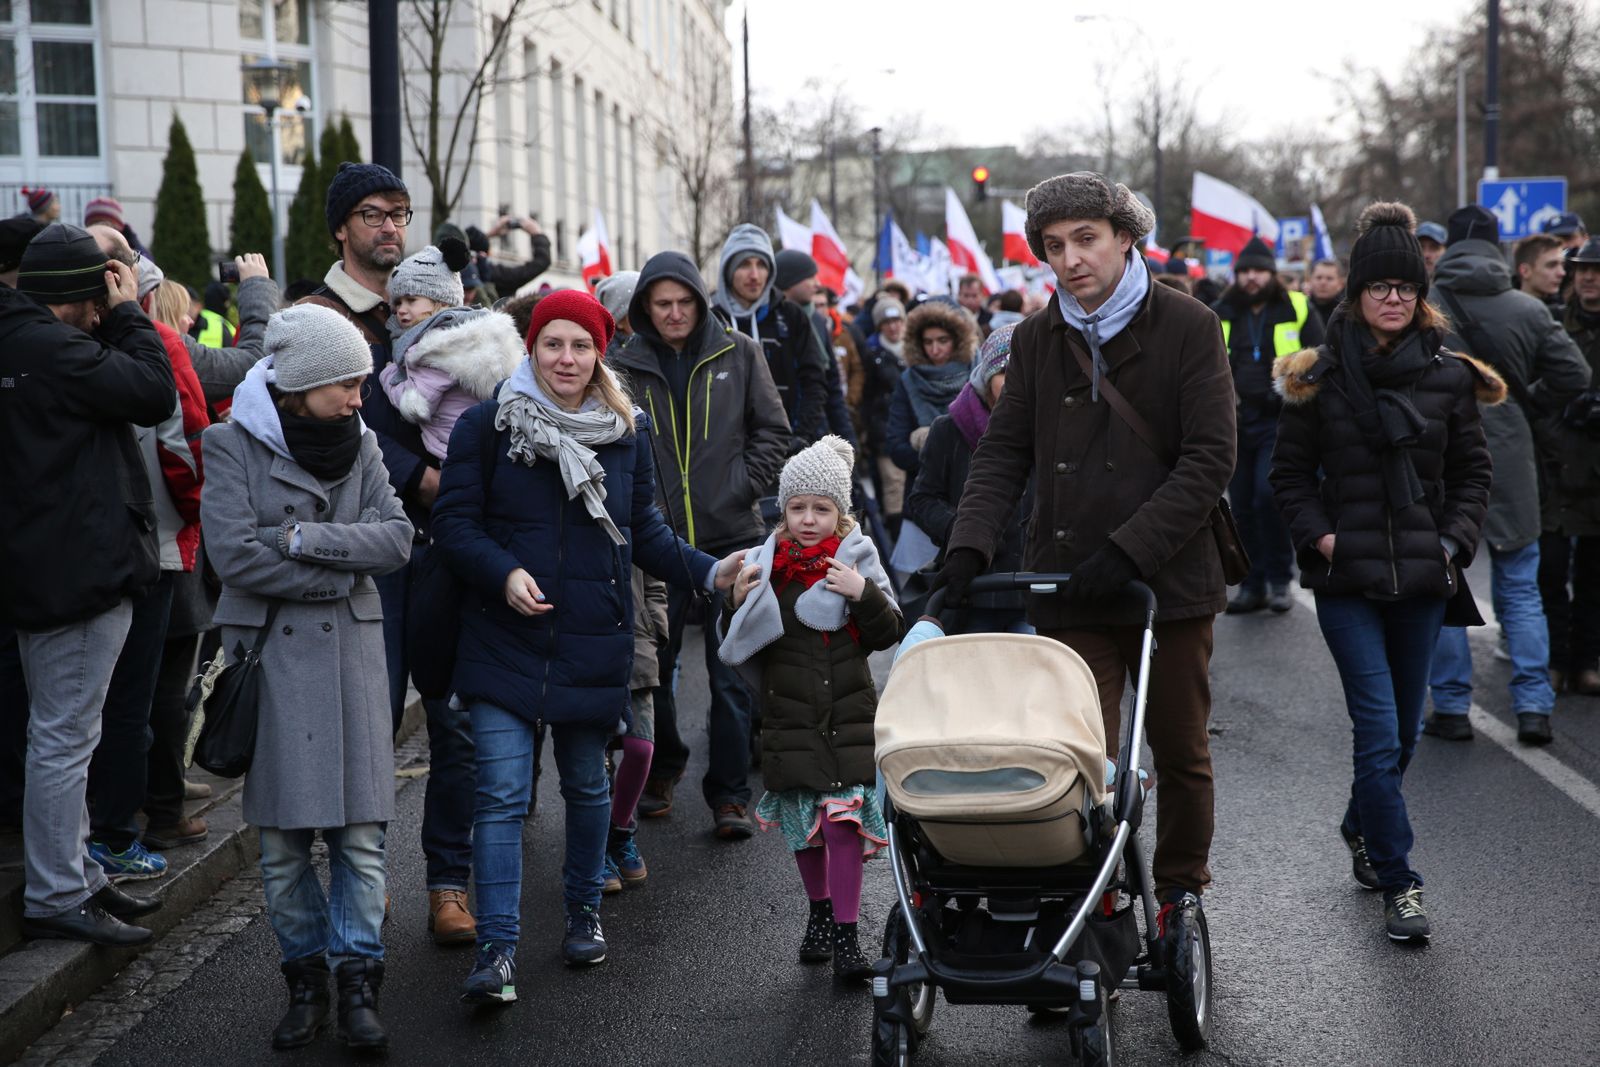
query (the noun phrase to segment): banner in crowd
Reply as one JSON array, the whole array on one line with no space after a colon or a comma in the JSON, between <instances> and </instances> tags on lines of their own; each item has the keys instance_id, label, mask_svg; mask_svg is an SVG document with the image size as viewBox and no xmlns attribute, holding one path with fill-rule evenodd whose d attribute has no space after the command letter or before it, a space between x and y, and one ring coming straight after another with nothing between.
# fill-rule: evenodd
<instances>
[{"instance_id":1,"label":"banner in crowd","mask_svg":"<svg viewBox=\"0 0 1600 1067\"><path fill-rule=\"evenodd\" d=\"M1331 238L1323 215L1318 204L1314 203L1310 207L1310 214L1314 236L1313 249L1313 258L1318 260L1335 258Z\"/></svg>"},{"instance_id":2,"label":"banner in crowd","mask_svg":"<svg viewBox=\"0 0 1600 1067\"><path fill-rule=\"evenodd\" d=\"M965 209L953 188L946 186L946 222L948 253L954 265L963 273L971 272L979 276L986 294L999 293L1002 288L992 263L979 242Z\"/></svg>"},{"instance_id":3,"label":"banner in crowd","mask_svg":"<svg viewBox=\"0 0 1600 1067\"><path fill-rule=\"evenodd\" d=\"M613 272L610 255L609 239L602 213L595 209L591 226L578 239L577 246L580 262L580 272L585 285L592 290L599 280L610 276Z\"/></svg>"},{"instance_id":4,"label":"banner in crowd","mask_svg":"<svg viewBox=\"0 0 1600 1067\"><path fill-rule=\"evenodd\" d=\"M1204 241L1209 251L1225 251L1236 255L1255 234L1275 247L1278 236L1278 226L1275 216L1245 192L1212 176L1196 171L1193 178L1190 231L1194 238Z\"/></svg>"},{"instance_id":5,"label":"banner in crowd","mask_svg":"<svg viewBox=\"0 0 1600 1067\"><path fill-rule=\"evenodd\" d=\"M1001 205L1002 211L1002 258L1025 267L1036 267L1041 264L1029 248L1026 236L1026 212L1009 200L1003 200Z\"/></svg>"},{"instance_id":6,"label":"banner in crowd","mask_svg":"<svg viewBox=\"0 0 1600 1067\"><path fill-rule=\"evenodd\" d=\"M811 254L813 236L811 228L801 224L786 214L782 207L775 207L778 234L781 247L785 249L796 249Z\"/></svg>"}]
</instances>

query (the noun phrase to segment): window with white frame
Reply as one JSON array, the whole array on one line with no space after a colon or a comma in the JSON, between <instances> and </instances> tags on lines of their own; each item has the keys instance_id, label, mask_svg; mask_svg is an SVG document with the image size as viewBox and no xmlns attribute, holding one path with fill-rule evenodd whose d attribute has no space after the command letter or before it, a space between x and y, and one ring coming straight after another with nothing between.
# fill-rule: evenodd
<instances>
[{"instance_id":1,"label":"window with white frame","mask_svg":"<svg viewBox=\"0 0 1600 1067\"><path fill-rule=\"evenodd\" d=\"M296 167L304 162L306 148L317 135L312 109L300 110L301 101L314 101L315 59L312 37L311 0L238 0L242 61L246 63L270 57L290 66L284 81L277 121L282 163ZM241 72L241 84L246 143L256 163L265 164L270 161L272 144L267 126L266 115L247 77Z\"/></svg>"},{"instance_id":2,"label":"window with white frame","mask_svg":"<svg viewBox=\"0 0 1600 1067\"><path fill-rule=\"evenodd\" d=\"M41 160L91 162L98 168L102 153L97 30L93 0L0 0L0 158L21 164L23 172L35 172Z\"/></svg>"}]
</instances>

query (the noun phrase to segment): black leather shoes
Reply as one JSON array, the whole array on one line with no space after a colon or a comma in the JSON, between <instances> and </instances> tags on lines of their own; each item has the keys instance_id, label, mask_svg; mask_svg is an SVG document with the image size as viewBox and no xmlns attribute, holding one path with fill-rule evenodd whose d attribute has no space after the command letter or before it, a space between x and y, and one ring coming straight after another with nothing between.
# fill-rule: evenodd
<instances>
[{"instance_id":1,"label":"black leather shoes","mask_svg":"<svg viewBox=\"0 0 1600 1067\"><path fill-rule=\"evenodd\" d=\"M311 1043L328 1021L331 1013L331 998L329 986L330 971L326 960L321 957L309 957L282 963L280 967L289 987L289 1007L272 1034L272 1048L283 1050L303 1047Z\"/></svg>"},{"instance_id":2,"label":"black leather shoes","mask_svg":"<svg viewBox=\"0 0 1600 1067\"><path fill-rule=\"evenodd\" d=\"M160 909L162 904L158 898L132 895L113 884L109 883L93 896L92 900L111 916L124 921L152 913Z\"/></svg>"},{"instance_id":3,"label":"black leather shoes","mask_svg":"<svg viewBox=\"0 0 1600 1067\"><path fill-rule=\"evenodd\" d=\"M145 928L128 924L109 914L94 898L90 898L74 909L52 916L40 918L23 918L23 931L26 937L74 940L115 947L130 947L148 943L153 937L152 932Z\"/></svg>"},{"instance_id":4,"label":"black leather shoes","mask_svg":"<svg viewBox=\"0 0 1600 1067\"><path fill-rule=\"evenodd\" d=\"M1228 601L1225 614L1245 614L1257 612L1266 607L1268 602L1265 591L1258 589L1241 589L1233 598Z\"/></svg>"},{"instance_id":5,"label":"black leather shoes","mask_svg":"<svg viewBox=\"0 0 1600 1067\"><path fill-rule=\"evenodd\" d=\"M1550 743L1553 739L1550 715L1535 713L1523 712L1517 714L1519 742L1530 745L1542 745Z\"/></svg>"},{"instance_id":6,"label":"black leather shoes","mask_svg":"<svg viewBox=\"0 0 1600 1067\"><path fill-rule=\"evenodd\" d=\"M1452 741L1472 741L1474 734L1468 716L1464 714L1440 714L1436 713L1425 717L1421 731L1426 735Z\"/></svg>"}]
</instances>

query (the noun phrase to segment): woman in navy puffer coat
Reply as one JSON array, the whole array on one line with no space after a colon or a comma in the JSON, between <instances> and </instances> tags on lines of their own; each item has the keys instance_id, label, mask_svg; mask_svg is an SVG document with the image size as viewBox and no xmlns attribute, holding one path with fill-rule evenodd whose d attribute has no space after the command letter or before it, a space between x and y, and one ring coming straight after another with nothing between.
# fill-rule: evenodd
<instances>
[{"instance_id":1,"label":"woman in navy puffer coat","mask_svg":"<svg viewBox=\"0 0 1600 1067\"><path fill-rule=\"evenodd\" d=\"M567 815L564 954L570 964L599 963L606 953L598 915L610 807L603 751L630 713L628 684L633 652L631 566L683 587L728 587L743 558L741 551L719 562L679 540L656 509L648 426L600 360L615 330L611 318L591 295L562 290L537 304L528 335L531 354L491 400L463 415L452 434L431 526L437 548L466 588L453 689L471 716L477 752L477 788L473 842L479 952L464 999L500 1002L514 1000L514 954L519 935L523 822L530 804L535 728L550 725Z\"/></svg>"}]
</instances>

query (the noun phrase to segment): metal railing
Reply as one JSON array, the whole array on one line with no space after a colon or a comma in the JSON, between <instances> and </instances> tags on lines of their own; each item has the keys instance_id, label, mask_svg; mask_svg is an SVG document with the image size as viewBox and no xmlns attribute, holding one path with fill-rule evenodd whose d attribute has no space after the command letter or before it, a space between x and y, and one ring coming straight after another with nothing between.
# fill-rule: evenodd
<instances>
[{"instance_id":1,"label":"metal railing","mask_svg":"<svg viewBox=\"0 0 1600 1067\"><path fill-rule=\"evenodd\" d=\"M0 182L0 218L28 212L28 204L22 193L23 187L32 188L42 186L54 192L61 202L61 220L77 225L83 225L85 207L90 200L100 197L112 195L111 185L103 183L61 183L25 181L21 182Z\"/></svg>"}]
</instances>

